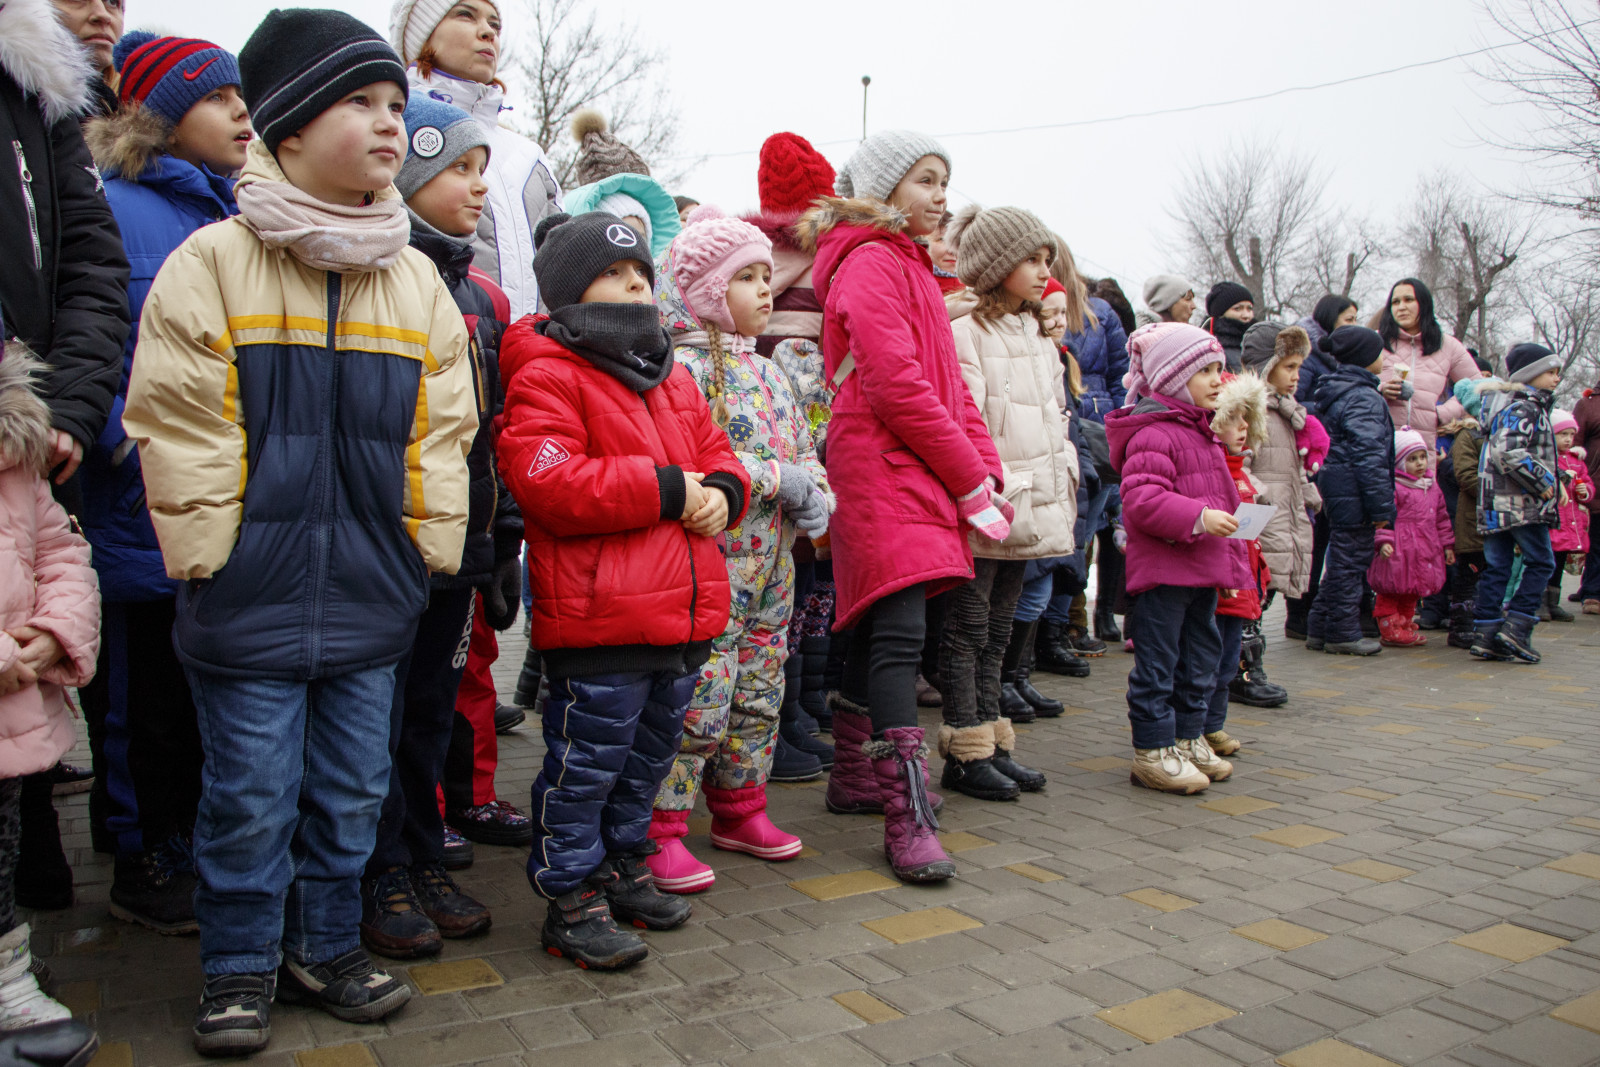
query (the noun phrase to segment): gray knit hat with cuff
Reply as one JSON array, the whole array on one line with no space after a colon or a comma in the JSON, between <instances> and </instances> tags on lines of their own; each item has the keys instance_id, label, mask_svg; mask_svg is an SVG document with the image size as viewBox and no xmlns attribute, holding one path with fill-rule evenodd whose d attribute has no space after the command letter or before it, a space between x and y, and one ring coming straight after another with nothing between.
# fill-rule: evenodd
<instances>
[{"instance_id":1,"label":"gray knit hat with cuff","mask_svg":"<svg viewBox=\"0 0 1600 1067\"><path fill-rule=\"evenodd\" d=\"M483 147L489 152L488 136L480 123L465 111L418 93L409 99L404 114L408 143L406 158L393 184L406 200L472 148Z\"/></svg>"},{"instance_id":2,"label":"gray knit hat with cuff","mask_svg":"<svg viewBox=\"0 0 1600 1067\"><path fill-rule=\"evenodd\" d=\"M894 189L917 161L927 156L937 156L951 169L950 157L943 146L927 135L905 130L887 130L875 133L862 142L835 178L835 191L838 196L849 198L860 197L887 202Z\"/></svg>"},{"instance_id":3,"label":"gray knit hat with cuff","mask_svg":"<svg viewBox=\"0 0 1600 1067\"><path fill-rule=\"evenodd\" d=\"M1184 277L1171 274L1158 274L1146 280L1143 290L1144 302L1151 311L1159 313L1167 312L1175 303L1193 290L1192 284Z\"/></svg>"},{"instance_id":4,"label":"gray knit hat with cuff","mask_svg":"<svg viewBox=\"0 0 1600 1067\"><path fill-rule=\"evenodd\" d=\"M1529 342L1515 345L1509 351L1506 360L1509 381L1520 384L1529 384L1536 378L1548 371L1562 369L1562 359L1545 346Z\"/></svg>"},{"instance_id":5,"label":"gray knit hat with cuff","mask_svg":"<svg viewBox=\"0 0 1600 1067\"><path fill-rule=\"evenodd\" d=\"M957 252L956 273L960 280L979 294L998 288L1016 267L1041 247L1049 248L1052 258L1060 254L1056 234L1035 215L1024 209L1013 207L983 209L974 204L961 209L947 229L946 240Z\"/></svg>"}]
</instances>

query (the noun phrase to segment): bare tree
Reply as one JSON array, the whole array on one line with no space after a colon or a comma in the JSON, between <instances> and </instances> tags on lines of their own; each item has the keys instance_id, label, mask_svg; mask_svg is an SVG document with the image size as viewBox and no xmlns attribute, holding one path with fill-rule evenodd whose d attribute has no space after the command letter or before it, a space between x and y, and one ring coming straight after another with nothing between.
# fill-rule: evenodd
<instances>
[{"instance_id":1,"label":"bare tree","mask_svg":"<svg viewBox=\"0 0 1600 1067\"><path fill-rule=\"evenodd\" d=\"M1259 300L1258 314L1279 315L1287 308L1301 308L1318 283L1304 271L1308 251L1323 213L1322 200L1326 179L1317 172L1311 160L1261 141L1230 145L1217 157L1192 167L1185 176L1172 218L1179 224L1183 249L1196 276L1208 279L1233 279L1251 290Z\"/></svg>"},{"instance_id":2,"label":"bare tree","mask_svg":"<svg viewBox=\"0 0 1600 1067\"><path fill-rule=\"evenodd\" d=\"M610 130L648 161L676 158L681 169L669 173L653 172L653 176L669 188L700 161L683 159L678 151L679 115L663 82L665 54L644 44L635 24L608 16L602 25L597 8L579 0L516 0L519 10L506 21L516 35L503 71L513 102L525 102L507 115L508 124L546 148L556 178L564 187L574 184L573 168L577 150L569 129L572 117L582 107L597 107L607 116Z\"/></svg>"},{"instance_id":3,"label":"bare tree","mask_svg":"<svg viewBox=\"0 0 1600 1067\"><path fill-rule=\"evenodd\" d=\"M1518 302L1532 327L1533 336L1563 358L1563 381L1560 392L1564 400L1575 400L1584 388L1594 384L1600 374L1600 281L1587 269L1565 269L1553 262L1519 280L1515 288Z\"/></svg>"},{"instance_id":4,"label":"bare tree","mask_svg":"<svg viewBox=\"0 0 1600 1067\"><path fill-rule=\"evenodd\" d=\"M1512 201L1475 194L1450 175L1440 173L1421 180L1410 214L1401 229L1401 242L1418 276L1435 293L1437 317L1450 326L1452 335L1485 353L1499 351L1495 317L1508 306L1510 293L1505 276L1517 262L1532 227Z\"/></svg>"},{"instance_id":5,"label":"bare tree","mask_svg":"<svg viewBox=\"0 0 1600 1067\"><path fill-rule=\"evenodd\" d=\"M1333 294L1352 298L1365 307L1362 290L1358 286L1364 278L1370 277L1369 269L1382 260L1384 245L1376 226L1367 219L1353 219L1341 215L1327 217L1314 229L1306 250L1305 272L1315 284L1315 294Z\"/></svg>"}]
</instances>

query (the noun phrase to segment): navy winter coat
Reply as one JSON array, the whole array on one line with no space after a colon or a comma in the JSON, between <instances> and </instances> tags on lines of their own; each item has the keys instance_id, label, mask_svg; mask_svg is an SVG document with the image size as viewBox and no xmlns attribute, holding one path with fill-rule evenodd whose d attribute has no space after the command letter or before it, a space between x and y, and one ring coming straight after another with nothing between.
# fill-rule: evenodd
<instances>
[{"instance_id":1,"label":"navy winter coat","mask_svg":"<svg viewBox=\"0 0 1600 1067\"><path fill-rule=\"evenodd\" d=\"M1305 329L1311 342L1310 352L1303 362L1299 374L1299 381L1296 392L1296 399L1309 413L1320 417L1321 413L1313 396L1315 384L1318 378L1337 369L1338 365L1334 359L1319 348L1319 341L1326 333L1313 317L1307 316L1295 323Z\"/></svg>"},{"instance_id":2,"label":"navy winter coat","mask_svg":"<svg viewBox=\"0 0 1600 1067\"><path fill-rule=\"evenodd\" d=\"M1123 378L1128 368L1125 331L1120 319L1108 303L1097 297L1090 297L1089 304L1100 325L1095 329L1079 332L1068 332L1064 340L1070 344L1078 361L1084 392L1079 399L1079 409L1085 418L1103 423L1105 412L1121 407L1125 401Z\"/></svg>"},{"instance_id":3,"label":"navy winter coat","mask_svg":"<svg viewBox=\"0 0 1600 1067\"><path fill-rule=\"evenodd\" d=\"M1361 367L1341 366L1318 378L1313 392L1320 418L1330 437L1330 450L1317 479L1325 513L1332 527L1360 527L1395 520L1394 453L1394 429L1386 401L1378 391L1379 377Z\"/></svg>"}]
</instances>

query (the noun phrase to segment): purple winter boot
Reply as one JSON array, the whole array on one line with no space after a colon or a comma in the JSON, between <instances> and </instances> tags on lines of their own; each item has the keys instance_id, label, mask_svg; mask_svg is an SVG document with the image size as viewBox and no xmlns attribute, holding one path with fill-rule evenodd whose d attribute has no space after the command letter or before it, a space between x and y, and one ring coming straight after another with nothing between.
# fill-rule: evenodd
<instances>
[{"instance_id":1,"label":"purple winter boot","mask_svg":"<svg viewBox=\"0 0 1600 1067\"><path fill-rule=\"evenodd\" d=\"M869 711L833 691L826 697L826 704L833 716L831 731L834 740L835 764L831 771L825 799L828 810L837 814L882 814L884 810L879 786L870 762L862 751L862 746L871 739L872 728ZM933 812L937 813L942 807L942 797L927 790Z\"/></svg>"},{"instance_id":2,"label":"purple winter boot","mask_svg":"<svg viewBox=\"0 0 1600 1067\"><path fill-rule=\"evenodd\" d=\"M944 851L936 835L938 827L926 787L926 760L928 754L921 727L899 727L885 731L883 741L869 740L861 748L869 759L880 789L885 811L885 851L895 875L907 882L935 882L949 879L956 874L956 868Z\"/></svg>"}]
</instances>

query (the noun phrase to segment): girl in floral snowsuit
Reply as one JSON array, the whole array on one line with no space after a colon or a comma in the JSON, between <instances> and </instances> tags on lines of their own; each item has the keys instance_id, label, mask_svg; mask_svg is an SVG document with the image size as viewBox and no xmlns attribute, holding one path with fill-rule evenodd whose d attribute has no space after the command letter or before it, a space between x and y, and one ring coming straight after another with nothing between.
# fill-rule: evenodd
<instances>
[{"instance_id":1,"label":"girl in floral snowsuit","mask_svg":"<svg viewBox=\"0 0 1600 1067\"><path fill-rule=\"evenodd\" d=\"M801 840L777 829L766 816L766 786L784 689L784 667L794 588L793 547L797 526L810 534L824 531L833 500L802 411L783 373L753 347L771 312L771 244L753 225L701 207L669 249L657 273L657 300L665 327L676 341L675 357L694 375L752 479L752 501L741 523L726 530L726 553L733 598L728 627L715 642L685 720L681 752L657 797L651 832L659 851L648 859L658 887L668 892L697 892L715 882L711 869L694 858L682 843L697 790L704 792L712 815L712 846L772 860L791 859L801 851Z\"/></svg>"}]
</instances>

